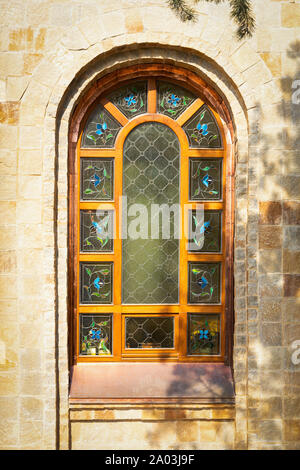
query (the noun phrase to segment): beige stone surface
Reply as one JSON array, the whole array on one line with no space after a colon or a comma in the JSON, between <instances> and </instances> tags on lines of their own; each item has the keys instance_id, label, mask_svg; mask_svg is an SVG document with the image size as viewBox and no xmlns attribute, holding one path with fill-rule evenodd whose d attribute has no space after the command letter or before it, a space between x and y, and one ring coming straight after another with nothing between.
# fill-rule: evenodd
<instances>
[{"instance_id":1,"label":"beige stone surface","mask_svg":"<svg viewBox=\"0 0 300 470\"><path fill-rule=\"evenodd\" d=\"M180 449L190 450L201 449L233 449L234 422L181 421L173 421L155 422L156 421L109 422L72 422L71 427L72 450L83 450L102 449L106 450L157 449L173 450Z\"/></svg>"},{"instance_id":2,"label":"beige stone surface","mask_svg":"<svg viewBox=\"0 0 300 470\"><path fill-rule=\"evenodd\" d=\"M282 25L283 27L292 28L299 28L300 18L300 5L296 3L292 2L294 3L289 2L289 4L283 4L282 7L281 17Z\"/></svg>"}]
</instances>

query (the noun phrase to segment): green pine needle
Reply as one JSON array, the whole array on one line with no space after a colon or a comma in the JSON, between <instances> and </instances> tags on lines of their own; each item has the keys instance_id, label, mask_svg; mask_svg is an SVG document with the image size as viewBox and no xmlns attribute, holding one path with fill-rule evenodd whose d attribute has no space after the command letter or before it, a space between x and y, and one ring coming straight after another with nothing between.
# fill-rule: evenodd
<instances>
[{"instance_id":1,"label":"green pine needle","mask_svg":"<svg viewBox=\"0 0 300 470\"><path fill-rule=\"evenodd\" d=\"M183 22L190 21L195 21L197 17L196 10L191 7L187 4L185 0L167 0L169 7L176 12L176 13Z\"/></svg>"},{"instance_id":2,"label":"green pine needle","mask_svg":"<svg viewBox=\"0 0 300 470\"><path fill-rule=\"evenodd\" d=\"M230 0L231 16L235 21L238 24L237 35L239 39L243 39L245 37L251 37L255 28L255 21L252 13L251 0Z\"/></svg>"},{"instance_id":3,"label":"green pine needle","mask_svg":"<svg viewBox=\"0 0 300 470\"><path fill-rule=\"evenodd\" d=\"M251 0L228 0L230 6L231 14L231 18L237 23L238 27L236 33L239 40L247 37L251 37L255 29L255 21L252 10ZM197 17L196 11L184 0L167 0L169 7L176 12L176 13L183 22L190 21L196 21ZM225 0L202 0L211 3L219 4L224 2ZM201 0L192 0L195 4L199 3Z\"/></svg>"}]
</instances>

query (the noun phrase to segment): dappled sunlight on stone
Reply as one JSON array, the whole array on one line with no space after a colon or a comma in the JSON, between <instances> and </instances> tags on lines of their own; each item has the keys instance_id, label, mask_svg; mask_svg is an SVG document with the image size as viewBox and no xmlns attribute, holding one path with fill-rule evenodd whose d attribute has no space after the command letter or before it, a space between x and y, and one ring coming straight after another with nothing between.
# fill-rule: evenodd
<instances>
[{"instance_id":1,"label":"dappled sunlight on stone","mask_svg":"<svg viewBox=\"0 0 300 470\"><path fill-rule=\"evenodd\" d=\"M196 5L199 15L195 23L182 23L162 0L143 2L137 0L33 1L13 0L1 3L0 54L0 170L1 176L0 199L1 226L0 233L0 449L68 449L233 449L300 449L300 366L292 362L293 342L300 339L300 290L299 277L300 249L300 132L300 108L295 81L300 80L299 2L255 0L253 4L257 27L253 37L239 42L234 35L236 24L230 19L228 3L200 2ZM116 406L105 404L69 403L69 376L68 361L74 361L68 350L68 242L72 228L68 222L68 144L76 145L77 133L67 136L71 118L84 95L92 101L99 97L90 93L98 79L115 70L143 63L170 64L198 74L223 100L233 123L234 167L232 171L235 186L234 309L233 367L235 384L235 404L201 403L178 403L146 406L129 403ZM199 376L192 371L184 375L174 367L167 389L173 398L184 389L188 392L222 395L224 389L215 374ZM161 377L144 379L147 387L156 386Z\"/></svg>"}]
</instances>

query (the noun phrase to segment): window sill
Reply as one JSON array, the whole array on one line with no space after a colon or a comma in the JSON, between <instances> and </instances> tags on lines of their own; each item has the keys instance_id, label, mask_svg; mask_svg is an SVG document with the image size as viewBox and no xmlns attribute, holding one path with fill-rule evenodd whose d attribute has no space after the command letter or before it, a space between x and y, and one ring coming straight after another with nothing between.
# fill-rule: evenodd
<instances>
[{"instance_id":1,"label":"window sill","mask_svg":"<svg viewBox=\"0 0 300 470\"><path fill-rule=\"evenodd\" d=\"M223 364L209 363L136 363L80 363L73 367L70 394L70 403L178 403L234 403L234 386L230 367Z\"/></svg>"}]
</instances>

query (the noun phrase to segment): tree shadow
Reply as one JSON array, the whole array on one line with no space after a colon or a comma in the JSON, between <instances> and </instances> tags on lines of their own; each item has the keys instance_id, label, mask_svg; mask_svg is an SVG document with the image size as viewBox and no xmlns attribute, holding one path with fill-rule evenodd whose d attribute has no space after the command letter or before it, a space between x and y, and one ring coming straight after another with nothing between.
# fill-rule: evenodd
<instances>
[{"instance_id":1,"label":"tree shadow","mask_svg":"<svg viewBox=\"0 0 300 470\"><path fill-rule=\"evenodd\" d=\"M172 372L166 376L168 380L165 399L165 404L162 411L160 406L160 421L152 421L153 425L147 436L148 444L153 448L161 448L162 443L169 449L175 450L184 449L196 450L204 444L203 440L207 439L206 447L213 446L214 439L222 440L222 445L218 442L219 448L232 449L233 435L224 431L232 427L233 434L233 422L225 418L225 425L223 430L221 419L214 417L212 409L217 410L217 414L225 410L225 416L228 409L232 406L234 394L230 373L225 374L231 369L221 364L203 363L177 363L168 365ZM199 435L203 432L203 438L201 443ZM153 405L154 411L157 406Z\"/></svg>"},{"instance_id":2,"label":"tree shadow","mask_svg":"<svg viewBox=\"0 0 300 470\"><path fill-rule=\"evenodd\" d=\"M300 394L300 365L293 365L291 361L292 348L285 330L290 326L300 332L298 319L290 317L283 311L278 319L272 318L266 322L271 330L274 323L281 331L277 339L275 332L266 335L262 327L266 319L265 314L260 307L261 301L289 302L299 309L300 282L299 267L293 266L290 276L297 276L297 280L287 278L284 258L278 272L268 268L264 271L258 270L260 278L257 303L258 319L254 324L257 337L257 346L249 350L248 371L248 399L250 404L248 410L248 447L254 449L288 449L299 448L299 436L289 437L288 419L296 419L300 417L287 412L288 400L296 401ZM288 232L291 226L295 227L294 235L300 234L296 227L299 223L300 145L300 104L292 100L293 86L294 81L300 78L300 61L294 75L281 77L279 83L283 98L266 110L258 100L252 111L252 119L256 124L250 133L250 144L248 173L249 181L249 196L259 201L279 202L281 218L274 223L274 206L268 205L264 216L268 224L279 226L282 233L278 248L285 257L285 249L291 249L291 252L300 252L299 242L293 244L294 249L289 245ZM219 386L219 377L213 372L207 377L207 371L191 370L183 371L178 364L173 364L173 380L168 384L168 396L177 398L180 393L192 394L196 383L201 383L209 395L214 393ZM155 448L161 440L165 440L165 430L158 421L155 427L148 434L148 443ZM287 52L287 58L293 61L300 58L300 40L291 43ZM258 234L262 222L257 214L250 211L248 217L248 223ZM223 433L219 441L224 449L233 447L231 436ZM193 449L203 448L202 439L197 442L187 442L188 448ZM185 442L173 442L169 448L178 449L185 449ZM260 241L259 235L257 248L252 252L259 257ZM257 263L253 263L253 271L257 270ZM179 429L184 419L177 421ZM262 125L263 120L269 127ZM182 404L178 398L177 405ZM253 337L248 337L253 342Z\"/></svg>"}]
</instances>

